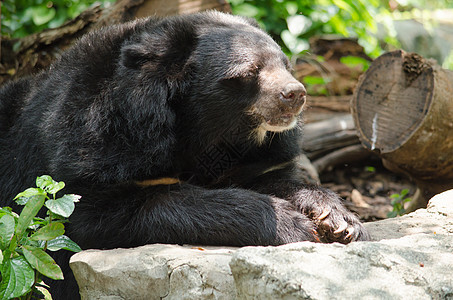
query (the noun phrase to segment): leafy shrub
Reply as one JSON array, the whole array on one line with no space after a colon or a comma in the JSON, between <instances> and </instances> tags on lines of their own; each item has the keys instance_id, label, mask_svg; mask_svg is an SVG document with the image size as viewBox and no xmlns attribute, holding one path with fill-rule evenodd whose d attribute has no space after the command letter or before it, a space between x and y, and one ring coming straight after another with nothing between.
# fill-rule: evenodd
<instances>
[{"instance_id":1,"label":"leafy shrub","mask_svg":"<svg viewBox=\"0 0 453 300\"><path fill-rule=\"evenodd\" d=\"M230 0L231 5L234 13L255 18L276 39L281 42L288 54L298 54L309 48L308 40L311 36L322 34L337 34L343 36L357 37L362 45L371 56L378 56L382 50L376 37L378 29L375 17L378 14L385 14L389 15L389 11L384 8L380 0L320 0L316 1L304 0Z\"/></svg>"},{"instance_id":2,"label":"leafy shrub","mask_svg":"<svg viewBox=\"0 0 453 300\"><path fill-rule=\"evenodd\" d=\"M14 199L18 205L25 205L19 216L9 207L0 208L0 270L1 274L0 293L0 299L18 298L23 299L31 299L32 295L37 293L49 297L49 293L41 279L42 275L55 280L63 280L63 274L60 268L45 250L56 251L63 249L75 252L81 251L80 247L74 242L64 235L64 224L72 213L75 207L74 203L79 201L80 196L71 194L56 198L56 193L64 187L64 183L55 181L49 176L45 175L37 178L36 183L37 188L30 188L17 195ZM44 205L48 209L46 218L37 217L39 212Z\"/></svg>"},{"instance_id":3,"label":"leafy shrub","mask_svg":"<svg viewBox=\"0 0 453 300\"><path fill-rule=\"evenodd\" d=\"M55 28L61 25L67 20L74 18L97 0L2 0L1 16L2 23L1 34L16 37L22 37L35 32L38 32L45 28ZM103 0L104 3L114 2L114 0Z\"/></svg>"}]
</instances>

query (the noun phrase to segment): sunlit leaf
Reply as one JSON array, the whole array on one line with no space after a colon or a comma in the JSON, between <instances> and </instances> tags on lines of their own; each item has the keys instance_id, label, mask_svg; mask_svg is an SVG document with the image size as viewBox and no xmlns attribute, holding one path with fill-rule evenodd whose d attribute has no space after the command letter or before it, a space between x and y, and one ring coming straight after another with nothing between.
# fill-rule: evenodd
<instances>
[{"instance_id":1,"label":"sunlit leaf","mask_svg":"<svg viewBox=\"0 0 453 300\"><path fill-rule=\"evenodd\" d=\"M32 19L34 24L38 26L44 24L48 22L54 18L56 14L56 12L55 8L51 7L52 8L48 8L45 6L35 6L33 7L32 8Z\"/></svg>"},{"instance_id":2,"label":"sunlit leaf","mask_svg":"<svg viewBox=\"0 0 453 300\"><path fill-rule=\"evenodd\" d=\"M308 85L322 84L326 84L326 80L323 77L319 76L306 76L303 78L303 82Z\"/></svg>"},{"instance_id":3,"label":"sunlit leaf","mask_svg":"<svg viewBox=\"0 0 453 300\"><path fill-rule=\"evenodd\" d=\"M69 195L65 195L62 197L55 200L50 200L46 201L45 206L53 213L67 218L71 215L75 208L75 206L74 202L78 202L80 198L80 196L71 194Z\"/></svg>"},{"instance_id":4,"label":"sunlit leaf","mask_svg":"<svg viewBox=\"0 0 453 300\"><path fill-rule=\"evenodd\" d=\"M68 237L64 235L62 235L48 242L47 249L51 251L57 251L62 249L74 252L79 252L83 250L73 241Z\"/></svg>"},{"instance_id":5,"label":"sunlit leaf","mask_svg":"<svg viewBox=\"0 0 453 300\"><path fill-rule=\"evenodd\" d=\"M48 193L51 194L55 194L59 191L64 188L65 185L64 182L58 182L54 180L48 175L45 175L41 176L36 179L36 186L44 190Z\"/></svg>"},{"instance_id":6,"label":"sunlit leaf","mask_svg":"<svg viewBox=\"0 0 453 300\"><path fill-rule=\"evenodd\" d=\"M357 66L361 66L362 67L362 71L366 71L368 68L370 64L371 63L367 60L363 58L354 56L346 56L340 58L340 62L346 65L351 68L353 68Z\"/></svg>"},{"instance_id":7,"label":"sunlit leaf","mask_svg":"<svg viewBox=\"0 0 453 300\"><path fill-rule=\"evenodd\" d=\"M44 295L44 300L52 300L51 294L50 293L48 289L49 288L47 288L43 286L37 286L36 288L42 295L43 297Z\"/></svg>"},{"instance_id":8,"label":"sunlit leaf","mask_svg":"<svg viewBox=\"0 0 453 300\"><path fill-rule=\"evenodd\" d=\"M43 189L39 188L29 188L24 191L18 194L14 199L18 205L25 205L31 197L41 195L46 196L46 192Z\"/></svg>"},{"instance_id":9,"label":"sunlit leaf","mask_svg":"<svg viewBox=\"0 0 453 300\"><path fill-rule=\"evenodd\" d=\"M258 15L259 11L259 10L257 7L247 3L245 3L238 5L236 8L236 13L245 16L250 17L254 17Z\"/></svg>"}]
</instances>

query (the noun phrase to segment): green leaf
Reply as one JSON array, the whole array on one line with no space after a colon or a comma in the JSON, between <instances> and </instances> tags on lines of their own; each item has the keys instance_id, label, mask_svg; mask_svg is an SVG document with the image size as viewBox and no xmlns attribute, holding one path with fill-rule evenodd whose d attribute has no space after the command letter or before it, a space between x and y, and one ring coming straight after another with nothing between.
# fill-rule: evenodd
<instances>
[{"instance_id":1,"label":"green leaf","mask_svg":"<svg viewBox=\"0 0 453 300\"><path fill-rule=\"evenodd\" d=\"M235 10L235 13L240 15L250 17L252 18L258 15L259 13L259 9L255 6L247 3L243 3L243 4L238 5Z\"/></svg>"},{"instance_id":2,"label":"green leaf","mask_svg":"<svg viewBox=\"0 0 453 300\"><path fill-rule=\"evenodd\" d=\"M37 187L38 187L44 190L48 193L51 194L55 194L59 191L64 188L65 185L64 182L57 182L53 180L51 176L47 175L42 175L44 176L37 177L36 182Z\"/></svg>"},{"instance_id":3,"label":"green leaf","mask_svg":"<svg viewBox=\"0 0 453 300\"><path fill-rule=\"evenodd\" d=\"M0 285L0 299L9 299L21 296L29 292L34 282L34 278L35 272L29 264L24 257L20 256L15 258L6 260L2 266L1 272L2 278Z\"/></svg>"},{"instance_id":4,"label":"green leaf","mask_svg":"<svg viewBox=\"0 0 453 300\"><path fill-rule=\"evenodd\" d=\"M53 8L48 8L45 6L34 6L36 7L32 7L32 19L34 24L38 26L42 25L50 21L56 14L56 10L52 7Z\"/></svg>"},{"instance_id":5,"label":"green leaf","mask_svg":"<svg viewBox=\"0 0 453 300\"><path fill-rule=\"evenodd\" d=\"M376 170L376 168L372 166L366 166L365 168L367 172L375 172Z\"/></svg>"},{"instance_id":6,"label":"green leaf","mask_svg":"<svg viewBox=\"0 0 453 300\"><path fill-rule=\"evenodd\" d=\"M44 296L44 300L52 300L52 298L50 293L46 287L42 286L36 286L36 289Z\"/></svg>"},{"instance_id":7,"label":"green leaf","mask_svg":"<svg viewBox=\"0 0 453 300\"><path fill-rule=\"evenodd\" d=\"M44 189L48 186L52 184L53 184L54 181L51 176L47 175L43 175L36 178L36 186L40 188Z\"/></svg>"},{"instance_id":8,"label":"green leaf","mask_svg":"<svg viewBox=\"0 0 453 300\"><path fill-rule=\"evenodd\" d=\"M10 215L4 215L4 216L0 218L0 248L3 250L7 249L10 243L14 233L15 229L15 222L14 218Z\"/></svg>"},{"instance_id":9,"label":"green leaf","mask_svg":"<svg viewBox=\"0 0 453 300\"><path fill-rule=\"evenodd\" d=\"M403 197L404 199L404 195L405 197L409 192L409 190L407 189L403 189L400 194L402 199Z\"/></svg>"},{"instance_id":10,"label":"green leaf","mask_svg":"<svg viewBox=\"0 0 453 300\"><path fill-rule=\"evenodd\" d=\"M8 250L10 253L14 253L16 251L17 243L17 235L13 235L13 239L12 237Z\"/></svg>"},{"instance_id":11,"label":"green leaf","mask_svg":"<svg viewBox=\"0 0 453 300\"><path fill-rule=\"evenodd\" d=\"M388 213L387 214L388 219L389 218L393 218L397 216L397 212L396 211L392 211Z\"/></svg>"},{"instance_id":12,"label":"green leaf","mask_svg":"<svg viewBox=\"0 0 453 300\"><path fill-rule=\"evenodd\" d=\"M4 214L8 214L10 215L14 214L12 212L12 208L10 207L1 207L0 210L0 215L3 216Z\"/></svg>"},{"instance_id":13,"label":"green leaf","mask_svg":"<svg viewBox=\"0 0 453 300\"><path fill-rule=\"evenodd\" d=\"M23 253L25 257L32 267L38 271L45 276L55 280L63 280L63 274L59 266L55 262L52 257L42 250L42 249L27 245L22 246Z\"/></svg>"},{"instance_id":14,"label":"green leaf","mask_svg":"<svg viewBox=\"0 0 453 300\"><path fill-rule=\"evenodd\" d=\"M353 68L357 66L362 66L362 70L365 71L369 68L370 62L367 60L363 58L354 56L346 56L340 58L340 62L346 65L351 68Z\"/></svg>"},{"instance_id":15,"label":"green leaf","mask_svg":"<svg viewBox=\"0 0 453 300\"><path fill-rule=\"evenodd\" d=\"M306 83L308 85L313 85L318 84L323 85L321 84L326 84L326 79L320 76L305 76L303 79L304 83Z\"/></svg>"},{"instance_id":16,"label":"green leaf","mask_svg":"<svg viewBox=\"0 0 453 300\"><path fill-rule=\"evenodd\" d=\"M43 189L39 188L29 188L19 194L13 199L17 201L15 202L20 205L24 205L28 202L30 197L42 195L45 196L47 195L45 191Z\"/></svg>"},{"instance_id":17,"label":"green leaf","mask_svg":"<svg viewBox=\"0 0 453 300\"><path fill-rule=\"evenodd\" d=\"M48 242L47 249L51 251L57 251L62 249L74 252L79 252L83 250L73 241L68 237L64 235L62 235Z\"/></svg>"},{"instance_id":18,"label":"green leaf","mask_svg":"<svg viewBox=\"0 0 453 300\"><path fill-rule=\"evenodd\" d=\"M33 219L37 214L41 208L44 204L45 198L46 197L42 195L38 195L30 198L30 199L25 206L22 211L19 217L18 222L16 229L16 234L18 238L19 241L23 235Z\"/></svg>"},{"instance_id":19,"label":"green leaf","mask_svg":"<svg viewBox=\"0 0 453 300\"><path fill-rule=\"evenodd\" d=\"M61 216L66 217L66 218L70 216L74 210L75 207L74 202L78 202L81 197L77 195L69 194L71 195L65 195L62 197L55 200L50 200L46 201L45 205L51 212Z\"/></svg>"},{"instance_id":20,"label":"green leaf","mask_svg":"<svg viewBox=\"0 0 453 300\"><path fill-rule=\"evenodd\" d=\"M53 239L64 234L65 230L64 231L64 226L62 223L58 222L54 222L45 226L40 229L29 238L32 240L41 240L48 241Z\"/></svg>"}]
</instances>

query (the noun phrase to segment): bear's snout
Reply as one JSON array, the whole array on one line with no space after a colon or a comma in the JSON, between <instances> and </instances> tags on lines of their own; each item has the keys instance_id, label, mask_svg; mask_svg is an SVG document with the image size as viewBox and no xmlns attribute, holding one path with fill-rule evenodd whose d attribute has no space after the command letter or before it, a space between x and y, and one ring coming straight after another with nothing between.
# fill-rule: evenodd
<instances>
[{"instance_id":1,"label":"bear's snout","mask_svg":"<svg viewBox=\"0 0 453 300\"><path fill-rule=\"evenodd\" d=\"M293 110L299 111L298 110L304 105L306 98L306 90L304 86L299 82L293 82L286 84L286 85L282 90L280 93L280 99L284 104L288 106Z\"/></svg>"}]
</instances>

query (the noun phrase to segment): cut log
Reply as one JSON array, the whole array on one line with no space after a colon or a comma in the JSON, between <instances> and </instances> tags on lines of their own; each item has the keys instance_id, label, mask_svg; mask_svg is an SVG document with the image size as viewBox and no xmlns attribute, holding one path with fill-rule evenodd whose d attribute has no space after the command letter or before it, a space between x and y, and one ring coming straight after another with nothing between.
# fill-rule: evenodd
<instances>
[{"instance_id":1,"label":"cut log","mask_svg":"<svg viewBox=\"0 0 453 300\"><path fill-rule=\"evenodd\" d=\"M352 113L360 140L365 147L376 152L383 158L385 166L394 171L401 171L412 177L422 191L423 199L417 206L423 205L433 195L453 187L453 72L443 69L434 63L416 54L402 51L393 51L385 54L375 60L367 71L360 79L352 100Z\"/></svg>"}]
</instances>

